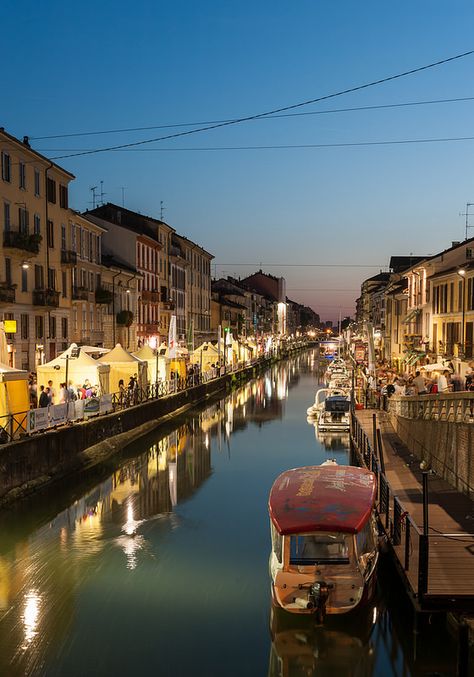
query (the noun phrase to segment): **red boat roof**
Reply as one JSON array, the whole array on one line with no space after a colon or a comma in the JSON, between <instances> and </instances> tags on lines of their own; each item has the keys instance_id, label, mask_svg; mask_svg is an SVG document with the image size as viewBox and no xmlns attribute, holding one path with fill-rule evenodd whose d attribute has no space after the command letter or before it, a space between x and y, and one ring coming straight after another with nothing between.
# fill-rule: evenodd
<instances>
[{"instance_id":1,"label":"red boat roof","mask_svg":"<svg viewBox=\"0 0 474 677\"><path fill-rule=\"evenodd\" d=\"M350 466L327 465L329 466L309 466L287 470L276 479L271 490L269 500L269 510L272 521L279 533L284 535L320 531L331 531L351 533L358 533L369 519L375 499L376 489L375 475L366 469Z\"/></svg>"}]
</instances>

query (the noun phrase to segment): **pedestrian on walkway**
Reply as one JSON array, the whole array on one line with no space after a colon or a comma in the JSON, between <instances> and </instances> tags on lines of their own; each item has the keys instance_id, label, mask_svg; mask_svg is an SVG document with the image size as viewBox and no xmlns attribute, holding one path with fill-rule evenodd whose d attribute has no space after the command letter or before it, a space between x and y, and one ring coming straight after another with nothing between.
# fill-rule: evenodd
<instances>
[{"instance_id":1,"label":"pedestrian on walkway","mask_svg":"<svg viewBox=\"0 0 474 677\"><path fill-rule=\"evenodd\" d=\"M449 390L448 380L449 376L449 372L450 371L446 370L439 376L437 384L438 389L438 393L448 392Z\"/></svg>"},{"instance_id":2,"label":"pedestrian on walkway","mask_svg":"<svg viewBox=\"0 0 474 677\"><path fill-rule=\"evenodd\" d=\"M45 389L44 385L41 385L40 387L39 408L47 407L50 403L49 392L49 388L45 390Z\"/></svg>"}]
</instances>

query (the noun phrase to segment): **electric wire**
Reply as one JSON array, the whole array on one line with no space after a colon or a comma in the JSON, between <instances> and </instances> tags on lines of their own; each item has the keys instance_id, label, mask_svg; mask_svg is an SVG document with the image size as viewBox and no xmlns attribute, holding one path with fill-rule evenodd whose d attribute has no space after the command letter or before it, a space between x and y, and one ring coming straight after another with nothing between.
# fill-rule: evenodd
<instances>
[{"instance_id":1,"label":"electric wire","mask_svg":"<svg viewBox=\"0 0 474 677\"><path fill-rule=\"evenodd\" d=\"M329 114L351 112L409 107L447 103L453 103L473 101L474 97L459 97L457 98L404 102L389 104L381 104L343 108L300 112L270 115L257 119L262 121L276 119ZM29 139L34 141L77 137L146 131L157 129L166 129L198 126L231 122L233 119L225 119L221 120L212 120L196 122L177 123L136 127L78 132L59 134L40 136L30 136Z\"/></svg>"},{"instance_id":2,"label":"electric wire","mask_svg":"<svg viewBox=\"0 0 474 677\"><path fill-rule=\"evenodd\" d=\"M160 137L140 141L94 149L71 154L61 155L51 158L55 160L100 153L147 144L168 139L181 137L212 130L249 121L292 110L347 94L366 89L424 71L474 54L474 50L470 50L435 62L390 76L359 85L326 95L261 113L234 119L228 122L217 123Z\"/></svg>"}]
</instances>

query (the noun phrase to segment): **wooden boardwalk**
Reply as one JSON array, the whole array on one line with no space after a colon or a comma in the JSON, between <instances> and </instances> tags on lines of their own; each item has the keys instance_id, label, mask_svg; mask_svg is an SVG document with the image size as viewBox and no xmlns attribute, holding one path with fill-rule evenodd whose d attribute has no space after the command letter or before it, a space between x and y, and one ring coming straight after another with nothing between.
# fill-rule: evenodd
<instances>
[{"instance_id":1,"label":"wooden boardwalk","mask_svg":"<svg viewBox=\"0 0 474 677\"><path fill-rule=\"evenodd\" d=\"M421 609L474 610L474 503L465 495L452 488L448 483L431 473L428 477L428 536L423 536L423 506L422 473L419 466L419 461L400 440L394 431L387 412L371 410L355 411L351 433L353 442L360 460L379 473L379 515L410 592ZM376 413L376 426L380 429L385 473L381 473L379 455L374 453L373 417Z\"/></svg>"}]
</instances>

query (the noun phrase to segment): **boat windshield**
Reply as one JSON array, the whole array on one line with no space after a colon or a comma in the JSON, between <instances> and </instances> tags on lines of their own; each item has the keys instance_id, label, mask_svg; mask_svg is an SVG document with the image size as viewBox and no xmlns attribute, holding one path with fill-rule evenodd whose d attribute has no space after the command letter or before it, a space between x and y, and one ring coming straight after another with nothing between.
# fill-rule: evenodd
<instances>
[{"instance_id":1,"label":"boat windshield","mask_svg":"<svg viewBox=\"0 0 474 677\"><path fill-rule=\"evenodd\" d=\"M290 564L297 565L326 564L345 564L349 563L349 538L346 534L338 533L325 533L302 535L294 535L290 537Z\"/></svg>"},{"instance_id":2,"label":"boat windshield","mask_svg":"<svg viewBox=\"0 0 474 677\"><path fill-rule=\"evenodd\" d=\"M325 405L326 411L333 413L347 413L350 409L350 401L345 398L329 398L325 400Z\"/></svg>"}]
</instances>

